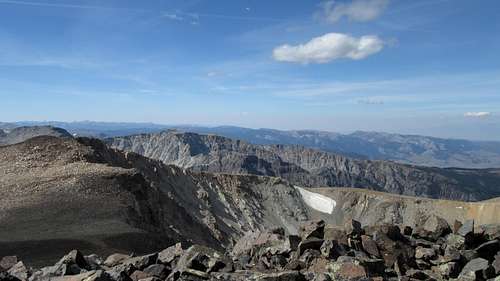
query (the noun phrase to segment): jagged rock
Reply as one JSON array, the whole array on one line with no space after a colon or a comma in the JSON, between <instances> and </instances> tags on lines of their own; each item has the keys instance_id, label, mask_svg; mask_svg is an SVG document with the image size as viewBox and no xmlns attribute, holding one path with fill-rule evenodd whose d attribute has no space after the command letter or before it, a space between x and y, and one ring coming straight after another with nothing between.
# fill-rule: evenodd
<instances>
[{"instance_id":1,"label":"jagged rock","mask_svg":"<svg viewBox=\"0 0 500 281\"><path fill-rule=\"evenodd\" d=\"M465 245L465 241L466 241L464 237L460 235L454 234L449 234L446 238L446 246L451 249L460 250L464 249Z\"/></svg>"},{"instance_id":2,"label":"jagged rock","mask_svg":"<svg viewBox=\"0 0 500 281\"><path fill-rule=\"evenodd\" d=\"M134 281L136 281L152 277L154 277L150 274L140 270L135 270L130 276L130 278Z\"/></svg>"},{"instance_id":3,"label":"jagged rock","mask_svg":"<svg viewBox=\"0 0 500 281\"><path fill-rule=\"evenodd\" d=\"M337 241L339 244L343 244L346 245L347 243L347 234L344 230L343 228L330 225L326 225L325 230L324 239L327 240Z\"/></svg>"},{"instance_id":4,"label":"jagged rock","mask_svg":"<svg viewBox=\"0 0 500 281\"><path fill-rule=\"evenodd\" d=\"M317 250L313 249L306 249L303 253L299 258L299 261L301 261L305 263L308 268L314 260L321 256L321 252Z\"/></svg>"},{"instance_id":5,"label":"jagged rock","mask_svg":"<svg viewBox=\"0 0 500 281\"><path fill-rule=\"evenodd\" d=\"M338 244L338 242L334 240L325 240L321 246L320 251L322 255L326 258L333 259L335 259L340 256L346 254L346 252L343 246Z\"/></svg>"},{"instance_id":6,"label":"jagged rock","mask_svg":"<svg viewBox=\"0 0 500 281\"><path fill-rule=\"evenodd\" d=\"M467 278L473 275L476 279L476 277L481 278L483 270L487 270L489 266L488 260L481 258L477 258L468 262L463 268L459 276L459 280L461 278Z\"/></svg>"},{"instance_id":7,"label":"jagged rock","mask_svg":"<svg viewBox=\"0 0 500 281\"><path fill-rule=\"evenodd\" d=\"M413 232L413 228L409 226L405 226L403 230L403 234L409 236L411 236Z\"/></svg>"},{"instance_id":8,"label":"jagged rock","mask_svg":"<svg viewBox=\"0 0 500 281\"><path fill-rule=\"evenodd\" d=\"M420 246L415 249L415 258L418 259L430 260L436 256L436 252L434 249L430 248L424 248Z\"/></svg>"},{"instance_id":9,"label":"jagged rock","mask_svg":"<svg viewBox=\"0 0 500 281\"><path fill-rule=\"evenodd\" d=\"M327 266L327 270L338 280L362 280L368 278L367 273L364 267L358 264L351 262L341 262L337 261L337 262L332 263Z\"/></svg>"},{"instance_id":10,"label":"jagged rock","mask_svg":"<svg viewBox=\"0 0 500 281\"><path fill-rule=\"evenodd\" d=\"M460 267L458 263L456 262L448 262L434 267L433 270L437 273L446 278L456 278L460 271Z\"/></svg>"},{"instance_id":11,"label":"jagged rock","mask_svg":"<svg viewBox=\"0 0 500 281\"><path fill-rule=\"evenodd\" d=\"M308 221L301 224L299 230L299 235L302 239L303 240L314 237L315 238L324 239L324 235L325 223L323 220L317 220L315 221Z\"/></svg>"},{"instance_id":12,"label":"jagged rock","mask_svg":"<svg viewBox=\"0 0 500 281\"><path fill-rule=\"evenodd\" d=\"M495 256L494 261L492 263L493 268L495 269L495 272L498 276L500 273L500 252L498 252Z\"/></svg>"},{"instance_id":13,"label":"jagged rock","mask_svg":"<svg viewBox=\"0 0 500 281\"><path fill-rule=\"evenodd\" d=\"M159 278L163 280L170 274L171 270L164 265L162 264L153 264L144 269L143 271L151 276Z\"/></svg>"},{"instance_id":14,"label":"jagged rock","mask_svg":"<svg viewBox=\"0 0 500 281\"><path fill-rule=\"evenodd\" d=\"M0 269L0 281L20 281L19 279L11 275L6 272L2 272Z\"/></svg>"},{"instance_id":15,"label":"jagged rock","mask_svg":"<svg viewBox=\"0 0 500 281\"><path fill-rule=\"evenodd\" d=\"M284 237L281 233L277 233L270 231L265 231L261 232L249 232L245 234L242 238L238 240L232 250L232 253L235 257L245 253L249 253L252 251L257 251L261 248L276 245L282 245L284 241Z\"/></svg>"},{"instance_id":16,"label":"jagged rock","mask_svg":"<svg viewBox=\"0 0 500 281\"><path fill-rule=\"evenodd\" d=\"M158 254L158 260L160 263L169 264L177 258L181 256L183 254L182 243L178 243L174 245L165 249L159 253Z\"/></svg>"},{"instance_id":17,"label":"jagged rock","mask_svg":"<svg viewBox=\"0 0 500 281\"><path fill-rule=\"evenodd\" d=\"M305 269L307 268L307 264L303 261L302 260L298 260L294 259L287 264L284 269L287 270L299 271L300 270Z\"/></svg>"},{"instance_id":18,"label":"jagged rock","mask_svg":"<svg viewBox=\"0 0 500 281\"><path fill-rule=\"evenodd\" d=\"M349 236L359 236L364 233L360 222L352 219L349 219L344 222L344 229L345 233Z\"/></svg>"},{"instance_id":19,"label":"jagged rock","mask_svg":"<svg viewBox=\"0 0 500 281\"><path fill-rule=\"evenodd\" d=\"M302 255L303 252L308 249L318 250L319 251L320 250L322 245L324 242L324 240L319 238L313 237L312 237L305 240L301 241L298 247L298 251L299 255Z\"/></svg>"},{"instance_id":20,"label":"jagged rock","mask_svg":"<svg viewBox=\"0 0 500 281\"><path fill-rule=\"evenodd\" d=\"M158 254L154 253L156 254L145 255L143 256L133 257L123 260L122 263L124 265L132 265L139 270L141 270L155 263L157 259L158 255Z\"/></svg>"},{"instance_id":21,"label":"jagged rock","mask_svg":"<svg viewBox=\"0 0 500 281\"><path fill-rule=\"evenodd\" d=\"M15 264L16 265L11 266L7 273L21 280L27 280L28 278L29 272L27 268L22 261L20 261Z\"/></svg>"},{"instance_id":22,"label":"jagged rock","mask_svg":"<svg viewBox=\"0 0 500 281\"><path fill-rule=\"evenodd\" d=\"M463 226L462 222L459 221L455 219L452 227L453 234L458 234L459 229Z\"/></svg>"},{"instance_id":23,"label":"jagged rock","mask_svg":"<svg viewBox=\"0 0 500 281\"><path fill-rule=\"evenodd\" d=\"M101 268L102 265L104 265L104 262L101 257L98 256L94 254L91 255L85 256L84 255L85 260L87 263L89 267L89 269L93 270L97 270Z\"/></svg>"},{"instance_id":24,"label":"jagged rock","mask_svg":"<svg viewBox=\"0 0 500 281\"><path fill-rule=\"evenodd\" d=\"M286 272L274 273L262 274L258 276L255 280L258 281L305 281L304 277L300 272L296 271L284 271Z\"/></svg>"},{"instance_id":25,"label":"jagged rock","mask_svg":"<svg viewBox=\"0 0 500 281\"><path fill-rule=\"evenodd\" d=\"M117 265L123 261L130 258L130 256L128 255L116 253L107 257L105 261L104 260L104 265L109 266L107 267L112 267Z\"/></svg>"},{"instance_id":26,"label":"jagged rock","mask_svg":"<svg viewBox=\"0 0 500 281\"><path fill-rule=\"evenodd\" d=\"M411 269L406 272L406 276L407 276L413 279L420 280L436 280L429 271Z\"/></svg>"},{"instance_id":27,"label":"jagged rock","mask_svg":"<svg viewBox=\"0 0 500 281\"><path fill-rule=\"evenodd\" d=\"M442 218L435 215L431 215L426 221L423 226L423 231L419 231L419 235L425 238L427 238L434 241L443 236L451 232L451 229L449 225L446 220Z\"/></svg>"},{"instance_id":28,"label":"jagged rock","mask_svg":"<svg viewBox=\"0 0 500 281\"><path fill-rule=\"evenodd\" d=\"M458 230L457 233L463 237L467 237L474 234L474 220L466 220Z\"/></svg>"},{"instance_id":29,"label":"jagged rock","mask_svg":"<svg viewBox=\"0 0 500 281\"><path fill-rule=\"evenodd\" d=\"M50 278L49 281L113 281L113 280L105 271L101 270L96 270L98 271L90 271L78 274L78 275L63 276L53 277Z\"/></svg>"},{"instance_id":30,"label":"jagged rock","mask_svg":"<svg viewBox=\"0 0 500 281\"><path fill-rule=\"evenodd\" d=\"M9 269L17 263L18 263L18 259L17 256L5 256L1 259L0 260L0 272L3 270L7 270Z\"/></svg>"},{"instance_id":31,"label":"jagged rock","mask_svg":"<svg viewBox=\"0 0 500 281\"><path fill-rule=\"evenodd\" d=\"M138 268L136 268L131 264L120 264L115 266L109 270L106 271L107 274L111 276L113 280L118 281L133 281L130 277L130 275Z\"/></svg>"},{"instance_id":32,"label":"jagged rock","mask_svg":"<svg viewBox=\"0 0 500 281\"><path fill-rule=\"evenodd\" d=\"M500 241L498 240L493 240L484 243L478 246L475 250L477 253L479 257L492 261L497 253L500 251Z\"/></svg>"},{"instance_id":33,"label":"jagged rock","mask_svg":"<svg viewBox=\"0 0 500 281\"><path fill-rule=\"evenodd\" d=\"M370 237L366 235L362 235L361 238L363 249L369 254L375 257L380 257L380 253L378 249L377 245L374 240Z\"/></svg>"},{"instance_id":34,"label":"jagged rock","mask_svg":"<svg viewBox=\"0 0 500 281\"><path fill-rule=\"evenodd\" d=\"M212 249L202 246L197 245L193 245L183 253L178 262L173 272L181 272L181 274L186 271L190 269L207 273L220 271L231 270L233 264L229 260L225 258L218 252Z\"/></svg>"}]
</instances>

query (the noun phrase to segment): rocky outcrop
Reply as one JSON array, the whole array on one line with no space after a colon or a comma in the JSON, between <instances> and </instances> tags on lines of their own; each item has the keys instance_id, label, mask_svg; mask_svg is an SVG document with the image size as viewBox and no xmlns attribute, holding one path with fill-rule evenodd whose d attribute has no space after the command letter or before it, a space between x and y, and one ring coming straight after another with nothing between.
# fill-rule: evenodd
<instances>
[{"instance_id":1,"label":"rocky outcrop","mask_svg":"<svg viewBox=\"0 0 500 281\"><path fill-rule=\"evenodd\" d=\"M320 187L324 186L365 188L397 194L436 198L474 201L500 196L500 172L496 170L469 170L430 168L405 165L386 161L377 161L357 160L338 155L297 146L272 145L264 146L254 145L241 141L213 135L200 135L192 133L179 133L172 130L160 133L138 135L105 140L110 146L121 150L135 152L151 158L160 160L167 164L174 164L191 170L215 173L250 174L271 176L284 178L294 184L307 187Z\"/></svg>"},{"instance_id":2,"label":"rocky outcrop","mask_svg":"<svg viewBox=\"0 0 500 281\"><path fill-rule=\"evenodd\" d=\"M41 136L52 136L66 138L73 138L68 132L63 129L50 126L28 126L26 127L18 127L11 129L7 132L3 130L0 130L0 145L7 145L19 143L34 137Z\"/></svg>"},{"instance_id":3,"label":"rocky outcrop","mask_svg":"<svg viewBox=\"0 0 500 281\"><path fill-rule=\"evenodd\" d=\"M498 268L500 241L478 232L471 233L471 239L451 231L451 227L442 218L435 217L414 229L406 227L403 231L398 226L389 225L369 226L361 229L359 221L349 220L344 221L345 228L338 228L338 234L333 236L326 230L324 221L309 221L300 226L300 236L286 235L284 229L276 228L248 233L238 241L232 250L224 252L200 245L183 246L180 242L161 251L140 256L114 253L105 259L94 254L86 256L77 250L71 251L53 265L36 269L28 268L15 257L5 257L1 260L13 260L1 269L0 280L31 281L56 280L67 281L100 280L104 281L139 280L149 281L158 280L232 280L277 281L338 280L497 280L500 275Z\"/></svg>"}]
</instances>

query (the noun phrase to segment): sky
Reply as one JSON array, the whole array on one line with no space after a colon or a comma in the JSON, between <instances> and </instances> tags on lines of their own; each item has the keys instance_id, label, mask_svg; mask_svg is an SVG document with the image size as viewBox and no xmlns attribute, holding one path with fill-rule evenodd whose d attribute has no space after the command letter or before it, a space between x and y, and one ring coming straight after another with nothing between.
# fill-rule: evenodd
<instances>
[{"instance_id":1,"label":"sky","mask_svg":"<svg viewBox=\"0 0 500 281\"><path fill-rule=\"evenodd\" d=\"M500 2L495 0L346 0L342 1L172 0L157 1L103 0L99 1L55 0L0 0L0 120L5 122L26 120L151 122L163 124L232 125L255 128L312 129L342 132L361 130L419 134L446 137L491 140L500 140Z\"/></svg>"}]
</instances>

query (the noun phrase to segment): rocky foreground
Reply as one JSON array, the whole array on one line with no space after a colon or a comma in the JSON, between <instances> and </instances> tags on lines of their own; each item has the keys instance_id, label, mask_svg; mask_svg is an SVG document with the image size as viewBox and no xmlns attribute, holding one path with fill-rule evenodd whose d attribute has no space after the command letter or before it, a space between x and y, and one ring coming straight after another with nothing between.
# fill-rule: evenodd
<instances>
[{"instance_id":1,"label":"rocky foreground","mask_svg":"<svg viewBox=\"0 0 500 281\"><path fill-rule=\"evenodd\" d=\"M195 245L185 248L179 243L160 252L139 256L120 254L113 254L104 259L96 255L84 256L79 250L74 250L59 260L55 265L37 269L28 268L23 262L12 256L3 257L0 261L0 280L16 281L21 280L101 281L210 280L265 280L270 281L325 280L500 280L500 231L487 232L475 226L472 220L461 223L457 221L452 227L443 219L432 215L422 226L415 229L408 227L402 229L394 225L383 225L362 228L360 223L354 220L347 220L342 228L328 226L322 221L309 221L300 226L299 235L286 235L282 228L259 232L249 232L226 254L207 247Z\"/></svg>"}]
</instances>

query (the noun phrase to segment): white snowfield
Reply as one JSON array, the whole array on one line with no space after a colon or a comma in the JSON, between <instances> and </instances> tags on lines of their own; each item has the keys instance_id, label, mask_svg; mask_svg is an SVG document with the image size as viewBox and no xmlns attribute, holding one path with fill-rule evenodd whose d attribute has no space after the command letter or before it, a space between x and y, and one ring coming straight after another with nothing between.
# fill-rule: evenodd
<instances>
[{"instance_id":1,"label":"white snowfield","mask_svg":"<svg viewBox=\"0 0 500 281\"><path fill-rule=\"evenodd\" d=\"M295 187L300 193L303 199L306 204L307 205L313 209L323 213L332 214L334 209L336 205L336 201L326 196L316 193L308 191L300 187L296 186Z\"/></svg>"}]
</instances>

